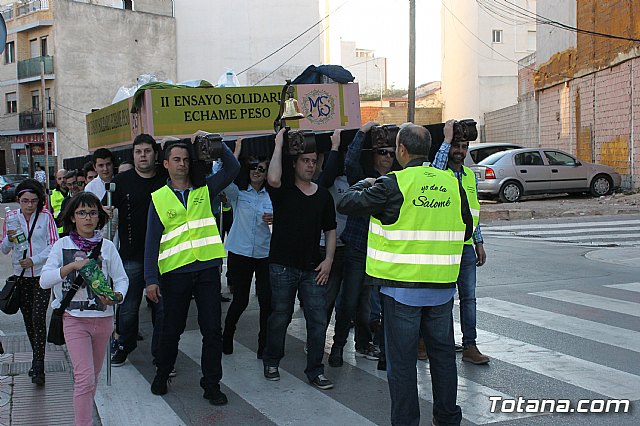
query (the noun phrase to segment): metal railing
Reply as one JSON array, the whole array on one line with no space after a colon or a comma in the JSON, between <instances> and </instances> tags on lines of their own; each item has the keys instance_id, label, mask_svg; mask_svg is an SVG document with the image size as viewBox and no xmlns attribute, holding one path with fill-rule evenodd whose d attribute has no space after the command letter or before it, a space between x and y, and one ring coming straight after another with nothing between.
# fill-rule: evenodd
<instances>
[{"instance_id":1,"label":"metal railing","mask_svg":"<svg viewBox=\"0 0 640 426\"><path fill-rule=\"evenodd\" d=\"M53 56L39 56L41 57L32 58L25 60L18 61L18 79L21 79L38 76L40 75L40 63L44 61L44 70L45 74L54 74L53 60Z\"/></svg>"},{"instance_id":2,"label":"metal railing","mask_svg":"<svg viewBox=\"0 0 640 426\"><path fill-rule=\"evenodd\" d=\"M42 112L35 110L33 111L19 112L19 130L28 130L41 129L43 128L42 117ZM47 127L55 127L55 111L53 110L46 111Z\"/></svg>"},{"instance_id":3,"label":"metal railing","mask_svg":"<svg viewBox=\"0 0 640 426\"><path fill-rule=\"evenodd\" d=\"M25 14L42 10L49 10L49 0L34 0L24 3L18 4L17 11L17 16L25 15Z\"/></svg>"}]
</instances>

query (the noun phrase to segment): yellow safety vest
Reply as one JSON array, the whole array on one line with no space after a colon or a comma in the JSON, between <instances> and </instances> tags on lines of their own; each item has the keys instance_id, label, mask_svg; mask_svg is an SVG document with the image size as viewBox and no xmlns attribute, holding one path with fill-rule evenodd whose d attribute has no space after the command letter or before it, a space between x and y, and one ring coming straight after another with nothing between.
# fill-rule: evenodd
<instances>
[{"instance_id":1,"label":"yellow safety vest","mask_svg":"<svg viewBox=\"0 0 640 426\"><path fill-rule=\"evenodd\" d=\"M451 173L430 167L418 166L405 169L395 173L399 188L404 198L398 219L394 224L383 225L378 219L371 217L369 226L366 271L369 276L393 281L448 284L455 283L458 277L466 227L462 219L460 194L457 180Z\"/></svg>"},{"instance_id":2,"label":"yellow safety vest","mask_svg":"<svg viewBox=\"0 0 640 426\"><path fill-rule=\"evenodd\" d=\"M463 165L462 185L467 197L470 209L473 219L473 224L474 232L479 223L480 211L480 204L478 199L476 181L475 173L470 169ZM469 245L473 243L473 238L469 238L464 244Z\"/></svg>"},{"instance_id":3,"label":"yellow safety vest","mask_svg":"<svg viewBox=\"0 0 640 426\"><path fill-rule=\"evenodd\" d=\"M51 192L50 199L51 206L54 218L58 218L61 208L62 203L66 197L60 190L56 188ZM59 234L63 234L63 227L59 227L57 230Z\"/></svg>"},{"instance_id":4,"label":"yellow safety vest","mask_svg":"<svg viewBox=\"0 0 640 426\"><path fill-rule=\"evenodd\" d=\"M171 188L166 185L152 193L152 201L164 228L163 234L161 238L158 260L159 272L163 274L197 261L206 261L227 256L226 255L211 208L209 192L206 186L191 190L188 196L186 208L176 196Z\"/></svg>"}]
</instances>

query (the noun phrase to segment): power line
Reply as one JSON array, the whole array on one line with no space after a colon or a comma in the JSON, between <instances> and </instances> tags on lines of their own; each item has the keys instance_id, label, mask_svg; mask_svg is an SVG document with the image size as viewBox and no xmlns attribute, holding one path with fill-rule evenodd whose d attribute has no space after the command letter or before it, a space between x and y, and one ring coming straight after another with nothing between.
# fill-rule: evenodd
<instances>
[{"instance_id":1,"label":"power line","mask_svg":"<svg viewBox=\"0 0 640 426\"><path fill-rule=\"evenodd\" d=\"M349 2L351 0L347 0L335 9L294 38L273 52L252 65L237 73L236 75L240 75L264 61L277 53L313 29L319 24L321 23L330 16Z\"/></svg>"},{"instance_id":2,"label":"power line","mask_svg":"<svg viewBox=\"0 0 640 426\"><path fill-rule=\"evenodd\" d=\"M321 36L328 27L328 26L324 29L317 35L313 38L300 49L291 56L285 61L272 71L257 82L252 85L256 86L270 76L287 63L296 56L303 50L307 47L314 41Z\"/></svg>"}]
</instances>

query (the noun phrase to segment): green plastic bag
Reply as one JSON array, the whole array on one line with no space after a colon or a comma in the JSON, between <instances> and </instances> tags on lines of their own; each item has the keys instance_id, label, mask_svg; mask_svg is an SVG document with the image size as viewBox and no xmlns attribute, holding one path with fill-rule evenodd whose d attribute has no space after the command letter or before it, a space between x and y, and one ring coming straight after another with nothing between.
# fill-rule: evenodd
<instances>
[{"instance_id":1,"label":"green plastic bag","mask_svg":"<svg viewBox=\"0 0 640 426\"><path fill-rule=\"evenodd\" d=\"M118 302L118 297L112 289L107 280L106 277L94 259L90 259L89 262L78 271L87 284L95 294L106 297L115 302Z\"/></svg>"}]
</instances>

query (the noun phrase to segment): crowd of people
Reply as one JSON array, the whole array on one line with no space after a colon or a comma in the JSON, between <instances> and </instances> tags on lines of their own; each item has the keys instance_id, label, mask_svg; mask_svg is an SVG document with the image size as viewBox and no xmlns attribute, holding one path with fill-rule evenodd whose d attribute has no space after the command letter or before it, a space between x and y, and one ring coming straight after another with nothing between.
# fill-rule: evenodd
<instances>
[{"instance_id":1,"label":"crowd of people","mask_svg":"<svg viewBox=\"0 0 640 426\"><path fill-rule=\"evenodd\" d=\"M91 425L93 397L115 316L117 344L110 363L115 367L123 365L139 342L139 313L144 294L152 308L151 361L157 370L150 391L157 396L167 394L169 378L174 377L180 337L184 331L191 301L195 301L202 340L202 396L215 406L229 402L220 387L223 354L233 356L234 336L249 302L254 275L260 313L256 349L266 380L277 381L297 297L306 321L307 336L305 373L311 385L324 391L334 386L323 365L327 329L335 310L335 331L327 362L335 375L342 364L350 329L354 327L356 356L377 362L377 369L388 371L392 425L418 425L420 417L415 364L418 358L428 356L434 397L433 424L460 424L461 410L457 403L456 349L462 351L462 361L483 365L490 361L476 347L475 268L486 262L480 225L475 175L463 165L468 142L454 139L452 120L444 128L445 139L432 164L427 161L432 139L426 128L408 123L400 127L396 140L365 143L367 134L376 123L364 124L344 153L340 144L340 129L333 132L330 152L291 152L283 130L277 133L271 158L258 158L242 153L242 138L236 141L233 153L224 143L219 163L201 177L191 139L168 138L162 146L150 135L140 134L132 143L133 164L120 164L117 176L112 152L99 148L82 170L58 171L48 210L41 180L27 179L16 188L22 229L29 230L29 250L13 253L14 274L22 276L21 310L33 351L32 382L43 386L47 305L53 288L53 308L59 307L88 259L99 257L104 274L111 279L116 300L97 295L85 284L76 291L64 314L64 334L74 370L74 408L76 425ZM221 306L222 259L227 257L227 283L234 295L223 322ZM463 345L455 345L453 334L453 298L458 288ZM4 227L2 252L12 252L14 235ZM108 236L106 222L113 222Z\"/></svg>"}]
</instances>

